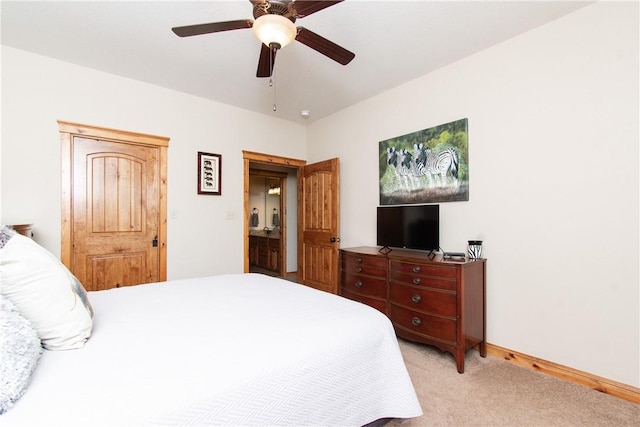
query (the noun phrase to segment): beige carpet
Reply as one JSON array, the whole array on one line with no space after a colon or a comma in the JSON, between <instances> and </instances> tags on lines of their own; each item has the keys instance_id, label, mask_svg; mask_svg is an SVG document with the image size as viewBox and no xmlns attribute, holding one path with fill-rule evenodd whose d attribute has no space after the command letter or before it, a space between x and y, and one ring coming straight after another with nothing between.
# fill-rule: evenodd
<instances>
[{"instance_id":1,"label":"beige carpet","mask_svg":"<svg viewBox=\"0 0 640 427\"><path fill-rule=\"evenodd\" d=\"M402 353L422 407L424 416L403 422L401 427L428 426L626 426L640 426L640 406L624 400L512 364L501 359L490 356L482 359L476 350L467 351L464 374L459 374L452 355L431 347L399 340Z\"/></svg>"}]
</instances>

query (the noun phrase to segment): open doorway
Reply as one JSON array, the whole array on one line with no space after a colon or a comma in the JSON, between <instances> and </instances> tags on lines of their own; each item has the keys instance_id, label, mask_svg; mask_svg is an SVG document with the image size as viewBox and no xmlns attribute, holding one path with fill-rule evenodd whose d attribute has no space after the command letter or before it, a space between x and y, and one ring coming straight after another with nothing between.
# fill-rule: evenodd
<instances>
[{"instance_id":1,"label":"open doorway","mask_svg":"<svg viewBox=\"0 0 640 427\"><path fill-rule=\"evenodd\" d=\"M287 193L287 173L282 171L258 169L259 165L252 165L249 174L249 204L250 208L249 223L249 272L255 272L280 277L287 277L286 254L288 246L285 239L288 220L286 215Z\"/></svg>"},{"instance_id":2,"label":"open doorway","mask_svg":"<svg viewBox=\"0 0 640 427\"><path fill-rule=\"evenodd\" d=\"M297 214L297 185L298 169L306 164L306 161L243 151L244 165L244 201L245 221L244 233L245 249L244 272L257 272L285 278L293 281L297 281L297 253L298 249Z\"/></svg>"}]
</instances>

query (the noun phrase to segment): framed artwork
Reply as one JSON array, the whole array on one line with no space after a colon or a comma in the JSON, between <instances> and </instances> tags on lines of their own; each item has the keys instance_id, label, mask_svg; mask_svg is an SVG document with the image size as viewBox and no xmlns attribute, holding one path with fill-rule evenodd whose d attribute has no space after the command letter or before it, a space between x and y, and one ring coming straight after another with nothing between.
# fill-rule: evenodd
<instances>
[{"instance_id":1,"label":"framed artwork","mask_svg":"<svg viewBox=\"0 0 640 427\"><path fill-rule=\"evenodd\" d=\"M379 185L380 205L418 204L459 201L469 201L468 128L468 119L464 118L459 120L379 142Z\"/></svg>"},{"instance_id":2,"label":"framed artwork","mask_svg":"<svg viewBox=\"0 0 640 427\"><path fill-rule=\"evenodd\" d=\"M198 194L213 195L221 195L221 156L222 155L202 152L198 152Z\"/></svg>"}]
</instances>

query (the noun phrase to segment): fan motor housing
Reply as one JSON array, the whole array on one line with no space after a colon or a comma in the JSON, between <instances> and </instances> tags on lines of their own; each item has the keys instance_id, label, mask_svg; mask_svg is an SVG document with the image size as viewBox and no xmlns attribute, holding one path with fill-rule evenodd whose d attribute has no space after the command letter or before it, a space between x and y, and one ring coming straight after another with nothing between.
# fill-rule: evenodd
<instances>
[{"instance_id":1,"label":"fan motor housing","mask_svg":"<svg viewBox=\"0 0 640 427\"><path fill-rule=\"evenodd\" d=\"M295 22L296 18L289 6L292 0L272 0L261 3L254 4L253 12L254 20L264 15L270 14L283 16L287 18L293 22Z\"/></svg>"}]
</instances>

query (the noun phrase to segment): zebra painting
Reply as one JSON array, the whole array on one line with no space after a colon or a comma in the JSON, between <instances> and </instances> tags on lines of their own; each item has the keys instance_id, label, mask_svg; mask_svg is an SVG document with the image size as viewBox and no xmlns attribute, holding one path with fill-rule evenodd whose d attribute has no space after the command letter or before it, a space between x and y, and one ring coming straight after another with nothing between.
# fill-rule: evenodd
<instances>
[{"instance_id":1,"label":"zebra painting","mask_svg":"<svg viewBox=\"0 0 640 427\"><path fill-rule=\"evenodd\" d=\"M446 201L461 201L468 200L468 172L467 119L460 120L380 142L380 204L391 204L431 203Z\"/></svg>"}]
</instances>

